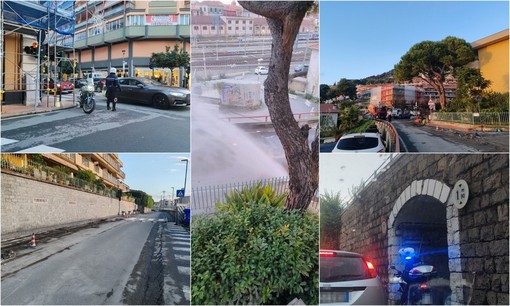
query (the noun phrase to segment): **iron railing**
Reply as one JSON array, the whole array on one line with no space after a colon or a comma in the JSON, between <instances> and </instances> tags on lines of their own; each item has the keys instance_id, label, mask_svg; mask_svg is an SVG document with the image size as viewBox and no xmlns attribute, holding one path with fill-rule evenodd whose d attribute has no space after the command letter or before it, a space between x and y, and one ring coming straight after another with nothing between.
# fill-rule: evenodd
<instances>
[{"instance_id":1,"label":"iron railing","mask_svg":"<svg viewBox=\"0 0 510 306\"><path fill-rule=\"evenodd\" d=\"M430 118L434 121L441 121L458 123L474 125L495 126L508 127L509 123L509 112L490 112L472 113L464 112L466 113L458 112L438 112L436 113L432 113Z\"/></svg>"},{"instance_id":2,"label":"iron railing","mask_svg":"<svg viewBox=\"0 0 510 306\"><path fill-rule=\"evenodd\" d=\"M287 177L278 177L276 178L272 178L242 182L211 186L200 187L200 186L192 188L191 206L193 216L200 215L211 214L215 214L215 207L217 203L224 203L228 195L233 191L240 191L246 188L254 187L258 184L264 186L269 184L277 196L287 194L289 190L288 188L289 178ZM314 197L308 209L314 212L319 212L319 201L318 197Z\"/></svg>"}]
</instances>

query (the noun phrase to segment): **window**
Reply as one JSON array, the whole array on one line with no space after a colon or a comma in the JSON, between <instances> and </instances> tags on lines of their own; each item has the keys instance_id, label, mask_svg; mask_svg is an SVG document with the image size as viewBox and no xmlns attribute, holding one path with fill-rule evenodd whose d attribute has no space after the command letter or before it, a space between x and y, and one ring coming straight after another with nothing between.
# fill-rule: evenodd
<instances>
[{"instance_id":1,"label":"window","mask_svg":"<svg viewBox=\"0 0 510 306\"><path fill-rule=\"evenodd\" d=\"M236 27L236 30L239 30L239 27Z\"/></svg>"},{"instance_id":2,"label":"window","mask_svg":"<svg viewBox=\"0 0 510 306\"><path fill-rule=\"evenodd\" d=\"M143 15L129 15L131 16L127 16L127 25L130 26L136 26L145 25L145 16Z\"/></svg>"},{"instance_id":3,"label":"window","mask_svg":"<svg viewBox=\"0 0 510 306\"><path fill-rule=\"evenodd\" d=\"M189 25L190 23L190 15L184 14L180 15L179 16L179 24L182 25Z\"/></svg>"},{"instance_id":4,"label":"window","mask_svg":"<svg viewBox=\"0 0 510 306\"><path fill-rule=\"evenodd\" d=\"M239 24L239 20L236 20L236 24Z\"/></svg>"},{"instance_id":5,"label":"window","mask_svg":"<svg viewBox=\"0 0 510 306\"><path fill-rule=\"evenodd\" d=\"M194 30L199 30L199 26L194 26Z\"/></svg>"},{"instance_id":6,"label":"window","mask_svg":"<svg viewBox=\"0 0 510 306\"><path fill-rule=\"evenodd\" d=\"M243 27L243 30L247 29L245 28L247 27Z\"/></svg>"},{"instance_id":7,"label":"window","mask_svg":"<svg viewBox=\"0 0 510 306\"><path fill-rule=\"evenodd\" d=\"M230 21L229 19L228 24L231 24L231 20Z\"/></svg>"},{"instance_id":8,"label":"window","mask_svg":"<svg viewBox=\"0 0 510 306\"><path fill-rule=\"evenodd\" d=\"M202 28L203 30L207 30L207 26L203 26Z\"/></svg>"},{"instance_id":9,"label":"window","mask_svg":"<svg viewBox=\"0 0 510 306\"><path fill-rule=\"evenodd\" d=\"M216 29L215 26L211 26L211 30L215 30Z\"/></svg>"},{"instance_id":10,"label":"window","mask_svg":"<svg viewBox=\"0 0 510 306\"><path fill-rule=\"evenodd\" d=\"M249 21L249 24L252 24L252 21Z\"/></svg>"},{"instance_id":11,"label":"window","mask_svg":"<svg viewBox=\"0 0 510 306\"><path fill-rule=\"evenodd\" d=\"M252 30L252 27L249 27L249 30Z\"/></svg>"},{"instance_id":12,"label":"window","mask_svg":"<svg viewBox=\"0 0 510 306\"><path fill-rule=\"evenodd\" d=\"M229 32L231 29L232 31L232 27L228 27Z\"/></svg>"},{"instance_id":13,"label":"window","mask_svg":"<svg viewBox=\"0 0 510 306\"><path fill-rule=\"evenodd\" d=\"M86 167L90 167L89 166L90 159L89 159L85 157L82 159L82 164L86 166Z\"/></svg>"},{"instance_id":14,"label":"window","mask_svg":"<svg viewBox=\"0 0 510 306\"><path fill-rule=\"evenodd\" d=\"M247 21L243 20L243 24L247 23L245 22Z\"/></svg>"}]
</instances>

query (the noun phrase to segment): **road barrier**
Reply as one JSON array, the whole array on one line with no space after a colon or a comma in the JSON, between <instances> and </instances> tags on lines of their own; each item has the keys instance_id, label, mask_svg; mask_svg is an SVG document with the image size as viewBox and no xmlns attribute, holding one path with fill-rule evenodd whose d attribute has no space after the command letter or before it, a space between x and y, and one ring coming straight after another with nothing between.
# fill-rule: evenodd
<instances>
[{"instance_id":1,"label":"road barrier","mask_svg":"<svg viewBox=\"0 0 510 306\"><path fill-rule=\"evenodd\" d=\"M398 133L393 125L387 121L378 119L376 119L376 124L378 128L381 133L382 137L385 142L386 150L386 152L400 152L400 146Z\"/></svg>"},{"instance_id":2,"label":"road barrier","mask_svg":"<svg viewBox=\"0 0 510 306\"><path fill-rule=\"evenodd\" d=\"M438 112L430 114L430 120L435 121L440 121L458 123L474 125L491 126L497 127L499 126L504 127L508 127L509 123L509 112L483 112L479 113L461 112Z\"/></svg>"},{"instance_id":3,"label":"road barrier","mask_svg":"<svg viewBox=\"0 0 510 306\"><path fill-rule=\"evenodd\" d=\"M30 246L33 248L37 247L36 246L36 238L35 233L32 233L31 244Z\"/></svg>"}]
</instances>

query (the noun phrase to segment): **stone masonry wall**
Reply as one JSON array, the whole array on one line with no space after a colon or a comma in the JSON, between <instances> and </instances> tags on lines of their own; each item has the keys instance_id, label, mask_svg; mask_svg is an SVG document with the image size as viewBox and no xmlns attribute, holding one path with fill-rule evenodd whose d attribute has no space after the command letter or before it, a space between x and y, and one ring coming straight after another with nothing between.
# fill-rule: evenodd
<instances>
[{"instance_id":1,"label":"stone masonry wall","mask_svg":"<svg viewBox=\"0 0 510 306\"><path fill-rule=\"evenodd\" d=\"M380 175L358 194L342 216L342 226L340 234L340 249L361 253L373 261L383 281L388 283L388 249L388 221L397 200L413 181L432 179L450 187L463 178L468 184L470 191L469 199L465 207L459 210L453 207L447 207L447 219L456 217L458 228L447 229L454 234L449 236L450 280L472 280L472 272L476 273L471 304L508 304L509 215L508 207L509 201L509 163L507 154L407 154L396 159ZM452 249L460 250L460 254L452 254ZM452 244L458 247L451 248Z\"/></svg>"},{"instance_id":2,"label":"stone masonry wall","mask_svg":"<svg viewBox=\"0 0 510 306\"><path fill-rule=\"evenodd\" d=\"M119 201L115 198L111 198L83 191L70 187L28 178L24 176L1 172L1 233L4 234L17 232L87 220L116 216L119 211ZM122 201L120 211L133 211L137 208L133 202Z\"/></svg>"}]
</instances>

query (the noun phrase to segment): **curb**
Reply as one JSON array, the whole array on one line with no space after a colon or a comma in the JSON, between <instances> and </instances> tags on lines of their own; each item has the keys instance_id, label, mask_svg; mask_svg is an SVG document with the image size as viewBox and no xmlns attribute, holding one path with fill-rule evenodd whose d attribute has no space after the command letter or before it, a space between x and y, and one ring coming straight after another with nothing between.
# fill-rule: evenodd
<instances>
[{"instance_id":1,"label":"curb","mask_svg":"<svg viewBox=\"0 0 510 306\"><path fill-rule=\"evenodd\" d=\"M0 117L2 119L11 118L29 115L52 112L57 111L74 108L78 107L76 106L78 105L73 105L71 106L64 106L59 108L43 110L30 111L19 113L10 114L8 113L2 113Z\"/></svg>"}]
</instances>

